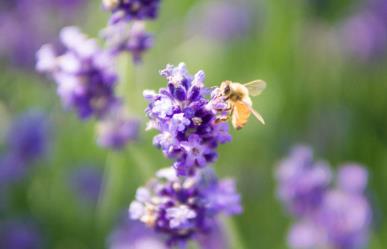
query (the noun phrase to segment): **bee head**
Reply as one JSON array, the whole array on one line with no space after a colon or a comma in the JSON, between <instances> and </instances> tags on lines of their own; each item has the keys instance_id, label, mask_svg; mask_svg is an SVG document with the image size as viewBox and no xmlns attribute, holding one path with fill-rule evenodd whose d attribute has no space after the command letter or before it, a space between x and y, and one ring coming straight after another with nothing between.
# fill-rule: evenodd
<instances>
[{"instance_id":1,"label":"bee head","mask_svg":"<svg viewBox=\"0 0 387 249\"><path fill-rule=\"evenodd\" d=\"M226 97L230 96L231 92L231 81L226 81L222 82L220 87L222 94Z\"/></svg>"}]
</instances>

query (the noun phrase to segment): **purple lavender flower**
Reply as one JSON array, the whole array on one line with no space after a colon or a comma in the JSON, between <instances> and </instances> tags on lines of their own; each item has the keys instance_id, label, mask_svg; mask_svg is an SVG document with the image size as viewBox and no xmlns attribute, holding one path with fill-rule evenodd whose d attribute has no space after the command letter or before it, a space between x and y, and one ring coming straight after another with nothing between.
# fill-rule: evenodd
<instances>
[{"instance_id":1,"label":"purple lavender flower","mask_svg":"<svg viewBox=\"0 0 387 249\"><path fill-rule=\"evenodd\" d=\"M379 57L387 54L387 5L385 0L371 0L362 2L359 10L353 15L348 18L343 24L341 30L338 31L342 39L342 44L345 44L344 50L348 52L352 55L363 60L367 60Z\"/></svg>"},{"instance_id":2,"label":"purple lavender flower","mask_svg":"<svg viewBox=\"0 0 387 249\"><path fill-rule=\"evenodd\" d=\"M161 132L154 139L154 145L160 148L167 157L175 160L174 167L179 175L193 174L195 169L204 167L216 160L217 156L217 144L229 142L231 138L228 133L228 128L227 124L218 124L214 123L216 111L212 109L212 105L203 95L208 91L204 86L204 72L200 71L193 76L188 73L185 64L181 63L176 67L169 65L159 73L168 80L168 87L160 89L158 93L148 90L144 92L144 96L149 103L146 112L150 120L148 124L149 129L153 128Z\"/></svg>"},{"instance_id":3,"label":"purple lavender flower","mask_svg":"<svg viewBox=\"0 0 387 249\"><path fill-rule=\"evenodd\" d=\"M103 0L103 4L106 9L112 11L113 14L111 18L111 23L116 23L123 20L128 20L126 21L134 20L138 20L155 19L158 15L160 0Z\"/></svg>"},{"instance_id":4,"label":"purple lavender flower","mask_svg":"<svg viewBox=\"0 0 387 249\"><path fill-rule=\"evenodd\" d=\"M371 219L371 210L367 200L364 196L339 190L331 190L326 194L318 215L317 225L321 227L326 237L326 244L330 245L331 248L344 249L355 249L364 247L367 242Z\"/></svg>"},{"instance_id":5,"label":"purple lavender flower","mask_svg":"<svg viewBox=\"0 0 387 249\"><path fill-rule=\"evenodd\" d=\"M34 111L31 111L24 114L15 120L12 124L10 130L8 134L7 144L9 152L10 153L18 157L19 160L26 162L31 162L41 157L46 153L48 148L49 134L49 123L47 117L42 113Z\"/></svg>"},{"instance_id":6,"label":"purple lavender flower","mask_svg":"<svg viewBox=\"0 0 387 249\"><path fill-rule=\"evenodd\" d=\"M185 243L188 239L196 239L202 235L210 232L217 224L216 218L218 214L222 213L230 215L241 213L240 198L236 191L233 183L229 180L218 181L213 172L204 170L196 172L196 175L184 178L178 178L172 168L166 168L157 172L157 177L149 182L146 186L138 189L136 193L136 200L131 203L129 212L132 219L141 221L158 232L166 235L168 239L167 242L168 246Z\"/></svg>"},{"instance_id":7,"label":"purple lavender flower","mask_svg":"<svg viewBox=\"0 0 387 249\"><path fill-rule=\"evenodd\" d=\"M250 30L253 16L252 8L247 3L232 1L209 1L207 2L201 3L192 10L188 19L188 30L191 35L202 35L203 37L218 41L224 41L226 42L247 36Z\"/></svg>"},{"instance_id":8,"label":"purple lavender flower","mask_svg":"<svg viewBox=\"0 0 387 249\"><path fill-rule=\"evenodd\" d=\"M52 40L58 26L67 23L73 22L75 17L79 12L86 5L86 1L82 0L37 0L33 1L25 0L16 0L12 1L2 1L0 4L0 33L5 34L0 41L0 56L8 59L14 64L18 66L23 66L29 68L33 68L34 60L34 53L45 40Z\"/></svg>"},{"instance_id":9,"label":"purple lavender flower","mask_svg":"<svg viewBox=\"0 0 387 249\"><path fill-rule=\"evenodd\" d=\"M230 249L230 245L226 234L222 226L218 222L218 224L212 226L211 230L209 231L205 234L201 234L197 237L198 243L202 249Z\"/></svg>"},{"instance_id":10,"label":"purple lavender flower","mask_svg":"<svg viewBox=\"0 0 387 249\"><path fill-rule=\"evenodd\" d=\"M158 234L151 230L146 228L142 223L138 222L130 221L132 222L127 221L116 228L109 237L108 242L108 249L121 249L125 248L138 249L167 249L163 241Z\"/></svg>"},{"instance_id":11,"label":"purple lavender flower","mask_svg":"<svg viewBox=\"0 0 387 249\"><path fill-rule=\"evenodd\" d=\"M5 187L15 182L20 181L26 174L27 167L24 161L20 159L17 155L13 154L9 153L11 154L5 154L0 156L0 189Z\"/></svg>"},{"instance_id":12,"label":"purple lavender flower","mask_svg":"<svg viewBox=\"0 0 387 249\"><path fill-rule=\"evenodd\" d=\"M118 54L126 51L131 53L135 64L141 62L143 53L152 47L153 42L152 35L145 30L145 23L141 21L137 21L130 25L129 23L122 21L112 25L111 25L103 31L103 35L107 42L109 48L113 54Z\"/></svg>"},{"instance_id":13,"label":"purple lavender flower","mask_svg":"<svg viewBox=\"0 0 387 249\"><path fill-rule=\"evenodd\" d=\"M89 203L96 204L98 200L102 187L103 173L101 169L95 167L87 166L83 166L76 169L71 172L69 176L70 184L73 189L74 193L78 195L79 199L85 201Z\"/></svg>"},{"instance_id":14,"label":"purple lavender flower","mask_svg":"<svg viewBox=\"0 0 387 249\"><path fill-rule=\"evenodd\" d=\"M114 90L117 80L117 76L114 70L114 64L111 54L98 48L95 40L87 38L77 27L67 27L62 29L60 39L65 49L64 53L59 53L50 45L45 45L38 51L36 68L38 71L50 74L54 79L58 86L58 93L65 107L75 109L79 117L85 119L94 115L99 118L103 117L113 104L117 103L117 98L114 94Z\"/></svg>"},{"instance_id":15,"label":"purple lavender flower","mask_svg":"<svg viewBox=\"0 0 387 249\"><path fill-rule=\"evenodd\" d=\"M124 148L127 143L137 140L139 134L140 122L138 119L133 118L129 117L126 111L121 104L119 104L110 110L108 115L105 116L97 125L97 141L100 146L104 147L118 150Z\"/></svg>"},{"instance_id":16,"label":"purple lavender flower","mask_svg":"<svg viewBox=\"0 0 387 249\"><path fill-rule=\"evenodd\" d=\"M291 249L305 249L318 248L320 247L318 246L323 244L323 234L319 227L316 227L314 223L305 220L295 224L292 226L289 232L287 241Z\"/></svg>"},{"instance_id":17,"label":"purple lavender flower","mask_svg":"<svg viewBox=\"0 0 387 249\"><path fill-rule=\"evenodd\" d=\"M43 238L39 229L34 223L27 220L10 220L0 224L0 249L38 249L42 248L43 242Z\"/></svg>"},{"instance_id":18,"label":"purple lavender flower","mask_svg":"<svg viewBox=\"0 0 387 249\"><path fill-rule=\"evenodd\" d=\"M37 160L45 155L47 151L49 138L49 123L46 117L41 112L31 111L22 115L14 120L11 125L7 135L7 139L6 150L3 155L0 156L0 185L5 185L19 181L27 174L28 166L32 164Z\"/></svg>"},{"instance_id":19,"label":"purple lavender flower","mask_svg":"<svg viewBox=\"0 0 387 249\"><path fill-rule=\"evenodd\" d=\"M295 209L301 212L293 212L298 222L291 229L288 236L288 244L293 249L327 248L342 249L359 249L366 245L370 228L372 212L368 201L364 194L367 183L367 172L365 168L355 164L341 166L338 172L336 187L329 186L329 181L324 181L324 188L320 188L316 195L318 195L318 202L313 202L313 213L306 209ZM278 181L280 181L280 193L286 193L280 196L281 200L288 206L305 206L304 199L294 198L289 197L297 196L304 182L314 178L310 173L310 169L313 165L312 158L312 153L310 149L305 147L298 147L293 152L291 156L280 164ZM306 184L305 192L309 192L310 188ZM291 185L285 182L292 179ZM296 189L293 187L297 179ZM297 175L293 179L289 177ZM331 178L324 177L326 180Z\"/></svg>"},{"instance_id":20,"label":"purple lavender flower","mask_svg":"<svg viewBox=\"0 0 387 249\"><path fill-rule=\"evenodd\" d=\"M339 188L345 191L349 192L358 193L360 194L364 192L367 186L368 180L368 174L367 170L363 167L359 165L355 164L348 164L346 165L342 165L337 174L337 183Z\"/></svg>"},{"instance_id":21,"label":"purple lavender flower","mask_svg":"<svg viewBox=\"0 0 387 249\"><path fill-rule=\"evenodd\" d=\"M318 208L323 198L325 192L329 186L331 179L331 173L329 167L323 163L317 163L313 162L313 155L311 149L307 147L296 147L287 158L282 161L277 168L276 177L279 183L278 190L278 196L292 214L299 215L303 215L309 212L314 212L316 208Z\"/></svg>"}]
</instances>

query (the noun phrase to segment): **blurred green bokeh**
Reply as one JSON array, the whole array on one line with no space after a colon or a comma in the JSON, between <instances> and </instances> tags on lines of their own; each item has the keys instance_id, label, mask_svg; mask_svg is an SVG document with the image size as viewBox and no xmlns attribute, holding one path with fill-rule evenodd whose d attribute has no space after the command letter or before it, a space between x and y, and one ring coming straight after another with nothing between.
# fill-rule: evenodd
<instances>
[{"instance_id":1,"label":"blurred green bokeh","mask_svg":"<svg viewBox=\"0 0 387 249\"><path fill-rule=\"evenodd\" d=\"M316 5L316 1L250 0L255 16L252 28L247 36L228 42L218 42L187 34L187 16L195 5L205 1L175 1L167 0L162 2L160 18L148 26L155 36L154 47L145 55L143 64L134 67L128 57L120 58L120 70L126 81L119 84L120 95L126 97L126 103L131 111L145 122L144 110L147 103L142 99L142 89L157 89L165 85L165 81L157 74L167 63L176 64L184 61L192 74L202 68L206 73L208 86L216 85L226 79L242 82L260 78L268 82L267 90L259 97L253 100L255 108L264 116L267 124L262 126L252 119L242 131L232 131L233 142L220 147L219 160L214 166L220 176L235 176L243 199L244 213L234 219L245 248L266 248L277 249L286 248L286 235L291 221L276 198L276 184L273 176L276 164L296 144L309 144L315 149L316 157L329 161L335 167L344 162L353 161L366 165L370 173L369 194L374 210L374 223L369 249L384 249L387 244L387 228L384 215L387 210L387 116L387 60L364 62L346 58L328 32L350 14L355 3L351 1L322 1L326 5ZM12 191L13 213L7 215L30 214L38 219L47 229L52 249L71 249L104 248L107 235L119 216L133 198L135 189L146 181L156 169L168 166L170 162L163 158L161 152L152 146L152 138L156 132L142 132L139 142L118 153L111 153L95 145L94 122L80 122L73 113L64 111L56 94L55 86L32 71L18 69L3 62L1 66L0 85L0 137L4 138L4 129L11 118L31 107L38 107L48 112L54 123L54 140L49 158L33 171L27 181ZM69 189L64 177L68 170L84 163L90 163L115 172L106 187L110 194L103 207L92 209L79 205ZM92 36L97 36L100 29L105 26L108 16L96 1L89 8L82 23L76 23Z\"/></svg>"}]
</instances>

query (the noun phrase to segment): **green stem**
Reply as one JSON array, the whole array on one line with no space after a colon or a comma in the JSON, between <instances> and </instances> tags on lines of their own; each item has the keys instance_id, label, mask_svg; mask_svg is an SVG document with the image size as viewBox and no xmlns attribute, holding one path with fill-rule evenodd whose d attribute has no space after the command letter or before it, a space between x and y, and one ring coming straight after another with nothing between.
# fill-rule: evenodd
<instances>
[{"instance_id":1,"label":"green stem","mask_svg":"<svg viewBox=\"0 0 387 249\"><path fill-rule=\"evenodd\" d=\"M154 171L153 164L143 152L144 151L139 150L135 145L128 148L128 152L136 165L141 172L144 181L145 181L154 175Z\"/></svg>"},{"instance_id":2,"label":"green stem","mask_svg":"<svg viewBox=\"0 0 387 249\"><path fill-rule=\"evenodd\" d=\"M230 246L230 248L237 249L244 249L246 248L240 235L239 230L236 225L234 220L230 217L226 217L222 219L222 221L226 230L227 235L228 235Z\"/></svg>"},{"instance_id":3,"label":"green stem","mask_svg":"<svg viewBox=\"0 0 387 249\"><path fill-rule=\"evenodd\" d=\"M97 207L98 226L102 229L107 227L114 216L114 212L119 206L118 200L121 194L122 187L125 185L124 180L122 177L124 170L125 165L122 161L120 156L114 152L110 152L107 157L105 168L104 177L102 186L103 191L98 202Z\"/></svg>"}]
</instances>

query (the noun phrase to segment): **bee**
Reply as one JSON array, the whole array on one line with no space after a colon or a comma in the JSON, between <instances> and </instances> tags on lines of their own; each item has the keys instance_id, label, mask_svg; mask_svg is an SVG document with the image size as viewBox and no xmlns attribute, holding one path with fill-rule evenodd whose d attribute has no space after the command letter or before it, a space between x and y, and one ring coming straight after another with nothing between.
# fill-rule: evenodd
<instances>
[{"instance_id":1,"label":"bee","mask_svg":"<svg viewBox=\"0 0 387 249\"><path fill-rule=\"evenodd\" d=\"M230 81L226 81L222 82L219 88L219 93L221 98L227 103L227 107L226 111L227 113L226 117L220 118L216 122L226 121L231 118L231 122L234 127L239 130L244 127L248 120L251 114L259 121L263 124L265 124L263 117L256 111L252 108L252 102L250 96L257 96L262 93L266 86L266 82L261 80L254 80L254 81L244 84L234 82Z\"/></svg>"}]
</instances>

